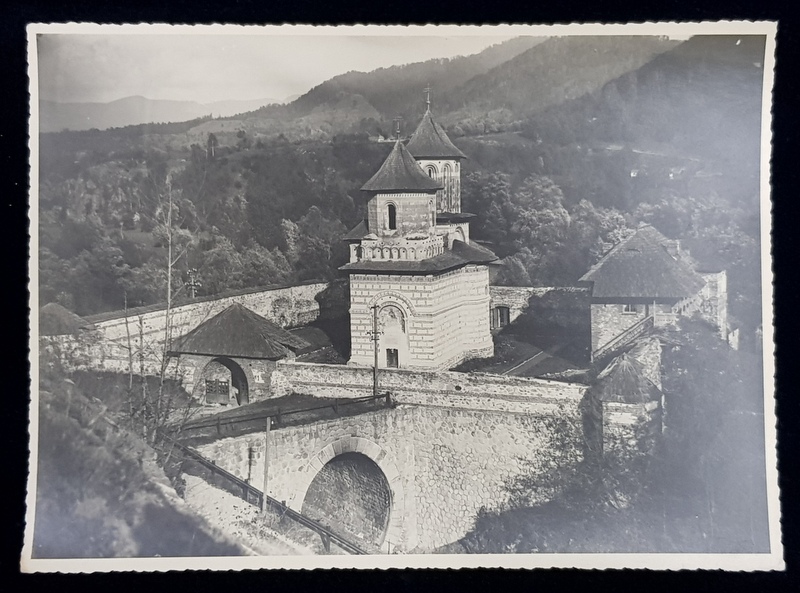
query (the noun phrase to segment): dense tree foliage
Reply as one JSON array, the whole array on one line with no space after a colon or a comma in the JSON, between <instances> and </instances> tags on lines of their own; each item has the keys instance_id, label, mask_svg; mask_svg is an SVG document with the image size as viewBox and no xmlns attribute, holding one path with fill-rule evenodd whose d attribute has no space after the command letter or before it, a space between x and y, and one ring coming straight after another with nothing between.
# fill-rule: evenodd
<instances>
[{"instance_id":1,"label":"dense tree foliage","mask_svg":"<svg viewBox=\"0 0 800 593\"><path fill-rule=\"evenodd\" d=\"M483 553L512 552L565 552L754 553L768 551L762 377L759 355L733 350L702 320L684 320L664 353L665 432L653 455L631 459L625 451L607 454L601 459L568 454L583 449L580 433L565 417L552 420L550 456L537 466L535 474L519 476L508 485L511 507L502 511L482 511L474 528L453 550ZM554 496L546 502L536 502L541 495ZM540 467L551 468L543 476Z\"/></svg>"},{"instance_id":2,"label":"dense tree foliage","mask_svg":"<svg viewBox=\"0 0 800 593\"><path fill-rule=\"evenodd\" d=\"M387 129L386 115L408 102L418 78L436 72L436 115L468 157L462 172L462 209L475 214L471 237L489 244L505 262L498 282L519 285L572 284L610 247L641 222L651 223L667 236L681 240L704 270L728 270L730 316L748 335L760 324L759 145L762 40L726 38L695 38L679 45L659 39L555 39L536 45L499 46L492 55L386 69L368 74L350 73L321 85L293 106L238 119L42 135L40 193L40 288L43 301L57 301L80 314L87 314L162 300L166 288L165 205L168 195L173 205L173 229L181 244L175 279L176 299L185 298L189 268L198 270L203 296L234 288L334 277L347 255L339 237L363 217L363 197L358 188L375 172L391 147L368 138ZM545 105L541 69L556 59L560 67L545 76L562 90L562 102ZM502 72L507 100L490 102L487 88L497 86ZM582 92L564 91L564 82L580 81ZM471 92L444 92L448 84Z\"/></svg>"}]
</instances>

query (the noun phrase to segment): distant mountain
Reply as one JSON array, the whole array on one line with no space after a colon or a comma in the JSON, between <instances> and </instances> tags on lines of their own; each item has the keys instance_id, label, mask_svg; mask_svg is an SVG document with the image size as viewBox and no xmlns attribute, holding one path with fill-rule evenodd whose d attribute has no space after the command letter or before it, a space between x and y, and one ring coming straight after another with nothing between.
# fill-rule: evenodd
<instances>
[{"instance_id":1,"label":"distant mountain","mask_svg":"<svg viewBox=\"0 0 800 593\"><path fill-rule=\"evenodd\" d=\"M424 87L432 87L432 103L437 119L459 136L498 131L509 124L524 121L541 110L592 92L625 73L636 70L657 56L677 46L680 42L657 36L581 36L560 38L520 37L491 47L477 54L450 59L439 59L365 72L349 72L324 82L290 104L267 106L239 117L243 125L257 133L267 135L283 134L294 139L319 139L339 133L368 132L391 133L392 119L399 116L405 120L404 132L413 130L424 110ZM345 108L346 117L336 111Z\"/></svg>"},{"instance_id":2,"label":"distant mountain","mask_svg":"<svg viewBox=\"0 0 800 593\"><path fill-rule=\"evenodd\" d=\"M694 173L690 174L692 191L701 194L710 189L737 204L749 204L758 212L763 64L765 46L763 36L694 36L637 69L628 72L580 98L552 106L530 117L522 130L527 138L538 139L555 154L557 146L582 145L592 147L600 153L617 151L622 162L630 158L627 171L636 170L636 178L625 176L627 189L617 188L614 198L620 200L625 193L632 202L643 200L657 171L676 167L675 174L679 176L687 165ZM560 183L565 191L581 197L593 197L589 186L573 191L567 179ZM561 166L568 176L575 177L574 169L593 169L577 162L568 166L563 160ZM613 180L595 180L595 188L614 187ZM625 206L618 202L605 205Z\"/></svg>"},{"instance_id":3,"label":"distant mountain","mask_svg":"<svg viewBox=\"0 0 800 593\"><path fill-rule=\"evenodd\" d=\"M423 90L427 85L431 85L433 101L438 104L454 89L477 75L487 72L496 66L545 41L545 37L518 37L490 47L476 54L448 59L433 59L428 61L377 69L369 72L349 72L332 78L313 88L284 108L265 108L251 115L255 117L261 116L291 118L304 117L321 108L327 110L331 105L340 104L343 98L358 95L385 118L391 119L396 116L408 117L416 113L424 101Z\"/></svg>"},{"instance_id":4,"label":"distant mountain","mask_svg":"<svg viewBox=\"0 0 800 593\"><path fill-rule=\"evenodd\" d=\"M479 120L491 113L494 121L522 119L547 107L577 98L591 92L627 72L638 69L656 56L677 46L681 42L655 36L574 36L551 38L512 58L484 73L478 74L448 94L436 109L443 123L463 124L475 119Z\"/></svg>"},{"instance_id":5,"label":"distant mountain","mask_svg":"<svg viewBox=\"0 0 800 593\"><path fill-rule=\"evenodd\" d=\"M148 123L162 123L186 121L209 115L217 117L228 117L255 109L277 101L273 99L231 100L208 103L204 104L191 101L154 100L139 96L133 96L106 103L62 103L44 100L40 101L39 122L41 132L57 132L65 129L74 130L103 129Z\"/></svg>"}]
</instances>

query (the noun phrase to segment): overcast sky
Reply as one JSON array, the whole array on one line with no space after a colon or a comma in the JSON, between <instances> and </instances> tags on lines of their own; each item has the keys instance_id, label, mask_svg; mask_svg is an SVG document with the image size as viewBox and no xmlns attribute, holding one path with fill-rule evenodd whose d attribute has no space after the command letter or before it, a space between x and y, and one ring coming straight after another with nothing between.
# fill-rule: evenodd
<instances>
[{"instance_id":1,"label":"overcast sky","mask_svg":"<svg viewBox=\"0 0 800 593\"><path fill-rule=\"evenodd\" d=\"M486 35L454 36L411 36L229 35L132 35L42 34L38 42L39 92L41 99L69 102L105 102L138 94L151 99L193 100L204 103L221 100L267 98L281 101L291 95L300 94L334 76L351 70L368 71L378 68L439 58L473 54L514 36Z\"/></svg>"}]
</instances>

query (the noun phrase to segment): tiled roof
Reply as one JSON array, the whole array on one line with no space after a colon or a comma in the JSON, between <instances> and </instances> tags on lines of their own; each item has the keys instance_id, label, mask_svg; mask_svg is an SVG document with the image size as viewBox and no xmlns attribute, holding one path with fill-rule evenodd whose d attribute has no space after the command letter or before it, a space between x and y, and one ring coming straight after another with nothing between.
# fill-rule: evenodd
<instances>
[{"instance_id":1,"label":"tiled roof","mask_svg":"<svg viewBox=\"0 0 800 593\"><path fill-rule=\"evenodd\" d=\"M79 330L88 328L92 325L81 317L57 303L49 303L40 308L39 313L39 335L45 336L60 335L75 335Z\"/></svg>"},{"instance_id":2,"label":"tiled roof","mask_svg":"<svg viewBox=\"0 0 800 593\"><path fill-rule=\"evenodd\" d=\"M455 158L459 159L467 158L451 141L443 129L433 119L430 110L427 110L419 125L406 146L410 153L417 158Z\"/></svg>"},{"instance_id":3,"label":"tiled roof","mask_svg":"<svg viewBox=\"0 0 800 593\"><path fill-rule=\"evenodd\" d=\"M285 357L291 350L296 352L309 348L311 344L240 304L235 303L201 324L183 336L173 340L170 352L177 354L200 354L204 355L238 357L276 360Z\"/></svg>"},{"instance_id":4,"label":"tiled roof","mask_svg":"<svg viewBox=\"0 0 800 593\"><path fill-rule=\"evenodd\" d=\"M593 283L592 298L633 298L680 299L696 295L706 283L684 260L677 260L670 255L665 246L668 240L651 226L643 226L632 236L616 245L579 280Z\"/></svg>"},{"instance_id":5,"label":"tiled roof","mask_svg":"<svg viewBox=\"0 0 800 593\"><path fill-rule=\"evenodd\" d=\"M623 353L612 361L598 376L596 382L591 388L593 393L600 401L633 404L659 400L662 392L645 376L643 364L627 354Z\"/></svg>"},{"instance_id":6,"label":"tiled roof","mask_svg":"<svg viewBox=\"0 0 800 593\"><path fill-rule=\"evenodd\" d=\"M472 242L468 243L456 240L451 250L436 256L421 260L364 260L344 265L340 269L349 272L397 273L420 274L437 273L464 266L471 263L476 264L486 264L494 262L498 259L493 252Z\"/></svg>"},{"instance_id":7,"label":"tiled roof","mask_svg":"<svg viewBox=\"0 0 800 593\"><path fill-rule=\"evenodd\" d=\"M365 191L389 191L432 192L444 188L441 184L427 175L422 169L402 143L398 141L380 168L370 180L366 182L361 189Z\"/></svg>"}]
</instances>

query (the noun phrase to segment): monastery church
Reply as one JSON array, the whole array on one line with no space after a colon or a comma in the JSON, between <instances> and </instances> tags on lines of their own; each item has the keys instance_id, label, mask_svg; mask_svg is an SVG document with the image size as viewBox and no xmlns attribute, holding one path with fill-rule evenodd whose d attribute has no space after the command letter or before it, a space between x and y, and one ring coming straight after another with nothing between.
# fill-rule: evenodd
<instances>
[{"instance_id":1,"label":"monastery church","mask_svg":"<svg viewBox=\"0 0 800 593\"><path fill-rule=\"evenodd\" d=\"M376 356L378 366L426 370L446 370L469 358L493 356L493 344L489 322L489 273L487 265L498 260L492 252L469 240L469 220L473 215L461 211L460 180L460 161L466 157L450 140L433 118L429 108L406 146L398 139L382 167L360 188L367 195L366 218L344 237L350 244L350 261L341 268L349 274L350 290L351 364L374 365ZM378 341L377 354L372 340Z\"/></svg>"}]
</instances>

